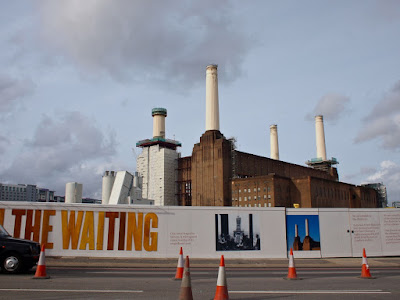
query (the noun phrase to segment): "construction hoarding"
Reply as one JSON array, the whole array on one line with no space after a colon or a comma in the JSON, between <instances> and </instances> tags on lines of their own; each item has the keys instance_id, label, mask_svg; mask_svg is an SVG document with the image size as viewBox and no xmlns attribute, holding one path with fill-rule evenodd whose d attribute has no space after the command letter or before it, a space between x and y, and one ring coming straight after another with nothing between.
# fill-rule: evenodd
<instances>
[{"instance_id":1,"label":"construction hoarding","mask_svg":"<svg viewBox=\"0 0 400 300\"><path fill-rule=\"evenodd\" d=\"M286 258L291 247L295 257L342 257L361 256L362 248L366 248L369 256L400 255L400 210L394 209L307 209L216 207L137 206L123 205L97 205L46 203L0 202L0 222L12 236L38 241L46 246L46 254L50 256L130 257L177 257L181 246L186 256L201 258L218 258L222 254L229 258Z\"/></svg>"}]
</instances>

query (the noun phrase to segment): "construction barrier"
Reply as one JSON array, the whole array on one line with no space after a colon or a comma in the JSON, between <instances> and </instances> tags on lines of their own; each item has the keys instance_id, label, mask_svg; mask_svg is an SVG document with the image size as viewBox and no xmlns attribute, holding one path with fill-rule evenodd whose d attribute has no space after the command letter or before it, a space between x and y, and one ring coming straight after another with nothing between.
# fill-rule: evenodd
<instances>
[{"instance_id":1,"label":"construction barrier","mask_svg":"<svg viewBox=\"0 0 400 300\"><path fill-rule=\"evenodd\" d=\"M180 246L193 258L219 258L222 254L226 257L239 259L276 258L287 258L292 247L295 258L359 257L363 248L368 249L368 256L400 256L400 227L400 209L348 209L344 208L294 209L259 207L199 207L111 205L13 202L0 202L0 223L13 237L33 240L45 245L47 256L145 258L175 258Z\"/></svg>"},{"instance_id":2,"label":"construction barrier","mask_svg":"<svg viewBox=\"0 0 400 300\"><path fill-rule=\"evenodd\" d=\"M35 279L48 279L51 277L46 274L45 256L45 245L43 244L41 248L39 259L34 277L32 278Z\"/></svg>"},{"instance_id":3,"label":"construction barrier","mask_svg":"<svg viewBox=\"0 0 400 300\"><path fill-rule=\"evenodd\" d=\"M180 290L179 300L193 300L192 290L191 283L190 271L189 256L186 256L183 277Z\"/></svg>"}]
</instances>

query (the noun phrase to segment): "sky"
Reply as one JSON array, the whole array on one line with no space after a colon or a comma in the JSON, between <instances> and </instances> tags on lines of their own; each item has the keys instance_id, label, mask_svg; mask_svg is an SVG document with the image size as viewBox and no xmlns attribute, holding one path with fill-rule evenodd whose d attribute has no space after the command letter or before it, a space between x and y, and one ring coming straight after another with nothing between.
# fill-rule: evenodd
<instances>
[{"instance_id":1,"label":"sky","mask_svg":"<svg viewBox=\"0 0 400 300\"><path fill-rule=\"evenodd\" d=\"M142 150L136 147L136 141L152 137L152 107L167 108L166 137L182 142L181 156L190 156L194 145L205 131L205 73L207 64L218 64L220 119L220 130L227 138L236 137L238 151L270 157L269 125L278 124L280 160L305 166L305 162L316 156L314 115L323 114L324 120L327 155L338 159L339 181L358 185L371 182L382 182L387 188L389 202L400 200L400 1L390 0L242 1L112 0L75 0L61 1L0 0L0 183L33 184L54 190L57 195L64 195L67 181L83 183L83 196L101 199L101 183L104 170L119 170L136 171L136 158Z\"/></svg>"}]
</instances>

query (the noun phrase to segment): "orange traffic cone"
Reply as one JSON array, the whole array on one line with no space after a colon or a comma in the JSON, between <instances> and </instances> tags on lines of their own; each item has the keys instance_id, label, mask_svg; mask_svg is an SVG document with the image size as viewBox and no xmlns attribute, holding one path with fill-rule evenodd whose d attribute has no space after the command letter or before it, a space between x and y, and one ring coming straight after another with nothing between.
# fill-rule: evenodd
<instances>
[{"instance_id":1,"label":"orange traffic cone","mask_svg":"<svg viewBox=\"0 0 400 300\"><path fill-rule=\"evenodd\" d=\"M215 300L229 299L228 291L227 286L226 278L225 273L225 268L224 257L225 256L221 255L218 277L217 282L216 293L214 299Z\"/></svg>"},{"instance_id":2,"label":"orange traffic cone","mask_svg":"<svg viewBox=\"0 0 400 300\"><path fill-rule=\"evenodd\" d=\"M285 279L293 280L296 279L300 279L297 276L297 275L294 262L293 252L292 248L290 249L289 262L288 274L287 277Z\"/></svg>"},{"instance_id":3,"label":"orange traffic cone","mask_svg":"<svg viewBox=\"0 0 400 300\"><path fill-rule=\"evenodd\" d=\"M36 272L33 278L34 279L49 279L50 277L46 275L45 257L45 244L43 244L41 248L41 250L38 263L36 270Z\"/></svg>"},{"instance_id":4,"label":"orange traffic cone","mask_svg":"<svg viewBox=\"0 0 400 300\"><path fill-rule=\"evenodd\" d=\"M176 274L174 279L177 280L181 280L183 277L184 267L183 250L181 246L180 251L178 261L177 267Z\"/></svg>"},{"instance_id":5,"label":"orange traffic cone","mask_svg":"<svg viewBox=\"0 0 400 300\"><path fill-rule=\"evenodd\" d=\"M373 278L370 273L369 267L367 261L366 252L364 247L363 249L362 266L362 270L360 278L370 279L374 279Z\"/></svg>"},{"instance_id":6,"label":"orange traffic cone","mask_svg":"<svg viewBox=\"0 0 400 300\"><path fill-rule=\"evenodd\" d=\"M191 284L190 271L189 260L189 256L186 256L184 269L179 298L179 300L193 300Z\"/></svg>"}]
</instances>

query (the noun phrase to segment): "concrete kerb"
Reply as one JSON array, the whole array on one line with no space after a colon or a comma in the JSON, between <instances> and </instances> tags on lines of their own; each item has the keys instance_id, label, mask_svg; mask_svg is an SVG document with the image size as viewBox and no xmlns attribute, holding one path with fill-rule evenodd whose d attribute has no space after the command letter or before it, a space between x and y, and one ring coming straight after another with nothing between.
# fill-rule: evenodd
<instances>
[{"instance_id":1,"label":"concrete kerb","mask_svg":"<svg viewBox=\"0 0 400 300\"><path fill-rule=\"evenodd\" d=\"M117 258L71 257L56 257L46 257L46 265L49 267L80 267L133 268L176 268L176 258ZM296 258L296 268L354 268L361 267L361 258L312 258L302 259ZM227 268L287 268L288 259L231 259L227 258L225 261ZM400 257L368 257L368 262L370 267L400 267ZM219 264L219 259L207 259L191 258L191 268L206 268L213 267L217 268Z\"/></svg>"}]
</instances>

